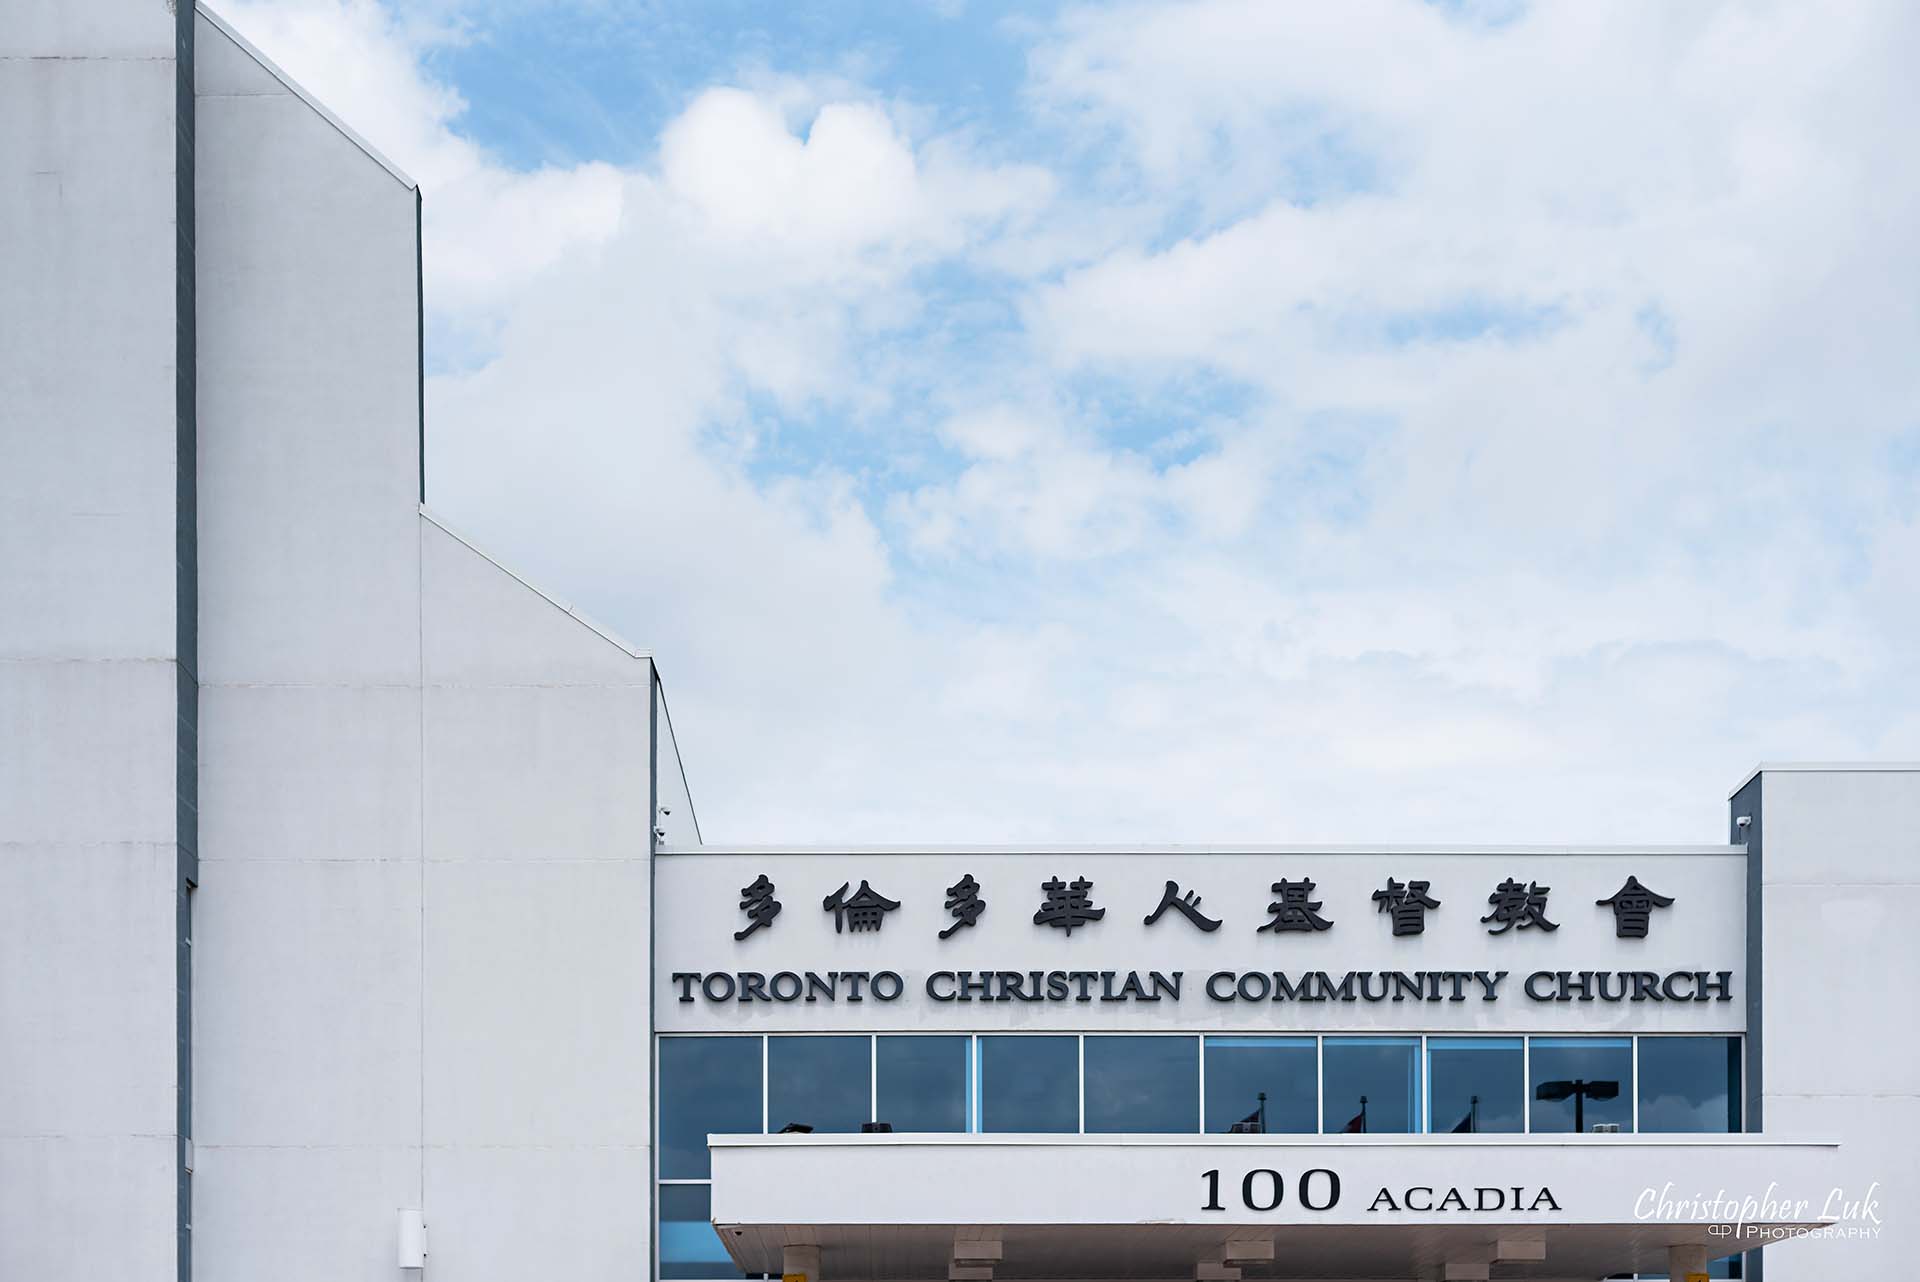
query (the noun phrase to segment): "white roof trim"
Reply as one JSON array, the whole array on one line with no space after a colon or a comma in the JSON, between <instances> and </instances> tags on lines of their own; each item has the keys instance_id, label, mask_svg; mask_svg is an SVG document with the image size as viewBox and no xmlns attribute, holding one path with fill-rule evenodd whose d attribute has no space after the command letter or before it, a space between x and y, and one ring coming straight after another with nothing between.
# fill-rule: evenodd
<instances>
[{"instance_id":1,"label":"white roof trim","mask_svg":"<svg viewBox=\"0 0 1920 1282\"><path fill-rule=\"evenodd\" d=\"M661 847L659 856L745 855L759 857L822 855L845 856L987 855L1058 856L1078 855L1207 856L1217 855L1326 856L1355 856L1468 855L1496 857L1535 856L1700 857L1742 857L1747 853L1745 845L1646 845L1618 846L1484 845L1225 845L1210 844L1114 845L1025 845L1005 844L941 845L706 845L694 848Z\"/></svg>"},{"instance_id":2,"label":"white roof trim","mask_svg":"<svg viewBox=\"0 0 1920 1282\"><path fill-rule=\"evenodd\" d=\"M1897 773L1920 772L1920 762L1762 762L1749 771L1728 794L1729 801L1761 773L1811 773L1822 772L1845 773Z\"/></svg>"},{"instance_id":3,"label":"white roof trim","mask_svg":"<svg viewBox=\"0 0 1920 1282\"><path fill-rule=\"evenodd\" d=\"M196 3L196 12L210 22L252 58L350 141L406 187L418 191L418 184L396 165L319 101L221 17L202 3Z\"/></svg>"},{"instance_id":4,"label":"white roof trim","mask_svg":"<svg viewBox=\"0 0 1920 1282\"><path fill-rule=\"evenodd\" d=\"M652 662L652 656L649 652L635 648L615 633L600 625L570 605L544 591L479 547L471 540L453 529L422 505L418 510L421 518L473 552L545 602L564 613L587 629L633 658Z\"/></svg>"}]
</instances>

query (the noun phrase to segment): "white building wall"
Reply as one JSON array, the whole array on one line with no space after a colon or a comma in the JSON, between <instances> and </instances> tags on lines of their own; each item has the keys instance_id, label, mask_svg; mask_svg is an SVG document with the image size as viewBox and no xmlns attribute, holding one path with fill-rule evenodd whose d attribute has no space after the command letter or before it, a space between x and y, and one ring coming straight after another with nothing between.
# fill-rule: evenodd
<instances>
[{"instance_id":1,"label":"white building wall","mask_svg":"<svg viewBox=\"0 0 1920 1282\"><path fill-rule=\"evenodd\" d=\"M1909 1276L1912 1247L1900 1232L1900 1217L1920 1202L1920 1045L1913 1022L1915 994L1920 992L1920 949L1913 926L1920 918L1920 768L1766 767L1734 797L1733 816L1749 816L1761 899L1760 1126L1769 1138L1839 1140L1849 1196L1864 1196L1876 1180L1882 1230L1877 1237L1801 1243L1765 1252L1765 1282L1814 1282L1835 1277L1892 1278Z\"/></svg>"},{"instance_id":2,"label":"white building wall","mask_svg":"<svg viewBox=\"0 0 1920 1282\"><path fill-rule=\"evenodd\" d=\"M198 900L196 1277L203 1279L393 1279L399 1208L421 1207L428 1225L429 1275L464 1279L629 1278L649 1254L648 933L652 665L525 586L420 513L416 191L213 20L200 24L200 396L203 872Z\"/></svg>"},{"instance_id":3,"label":"white building wall","mask_svg":"<svg viewBox=\"0 0 1920 1282\"><path fill-rule=\"evenodd\" d=\"M185 736L177 712L183 670L175 610L177 404L176 23L166 6L129 0L36 1L7 7L0 28L0 359L0 743L0 895L10 926L0 933L0 1278L171 1277L175 1271L179 1125L176 1067L175 933L182 813L175 762Z\"/></svg>"}]
</instances>

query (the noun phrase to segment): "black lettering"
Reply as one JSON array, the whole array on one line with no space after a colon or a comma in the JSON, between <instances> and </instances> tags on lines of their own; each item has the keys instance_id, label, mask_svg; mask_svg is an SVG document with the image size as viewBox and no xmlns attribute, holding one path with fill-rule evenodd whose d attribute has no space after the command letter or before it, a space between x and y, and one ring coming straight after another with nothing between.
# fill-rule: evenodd
<instances>
[{"instance_id":1,"label":"black lettering","mask_svg":"<svg viewBox=\"0 0 1920 1282\"><path fill-rule=\"evenodd\" d=\"M1341 1186L1337 1173L1325 1168L1312 1168L1302 1174L1299 1189L1300 1203L1308 1210L1325 1211L1338 1204ZM1324 1176L1327 1187L1327 1196L1323 1202L1316 1204L1312 1197L1313 1178L1317 1175Z\"/></svg>"},{"instance_id":2,"label":"black lettering","mask_svg":"<svg viewBox=\"0 0 1920 1282\"><path fill-rule=\"evenodd\" d=\"M1269 1211L1278 1207L1284 1199L1284 1185L1279 1172L1270 1169L1260 1168L1248 1172L1242 1181L1242 1200L1247 1209L1257 1211ZM1254 1192L1255 1180L1256 1176L1266 1176L1270 1182L1272 1198L1263 1204L1255 1201Z\"/></svg>"},{"instance_id":3,"label":"black lettering","mask_svg":"<svg viewBox=\"0 0 1920 1282\"><path fill-rule=\"evenodd\" d=\"M1496 1187L1476 1186L1475 1210L1481 1212L1487 1212L1505 1209L1505 1191ZM1487 1196L1491 1194L1494 1200L1491 1206L1487 1205Z\"/></svg>"},{"instance_id":4,"label":"black lettering","mask_svg":"<svg viewBox=\"0 0 1920 1282\"><path fill-rule=\"evenodd\" d=\"M1100 977L1098 973L1086 971L1075 971L1068 973L1069 978L1077 984L1078 991L1074 999L1079 1002L1088 1002L1092 1000L1090 990L1092 983Z\"/></svg>"},{"instance_id":5,"label":"black lettering","mask_svg":"<svg viewBox=\"0 0 1920 1282\"><path fill-rule=\"evenodd\" d=\"M1616 971L1591 972L1594 978L1596 991L1600 1000L1610 1002L1618 1002L1624 1000L1628 993L1628 983L1627 976ZM1609 979L1618 981L1618 992L1610 991Z\"/></svg>"},{"instance_id":6,"label":"black lettering","mask_svg":"<svg viewBox=\"0 0 1920 1282\"><path fill-rule=\"evenodd\" d=\"M829 1002L836 1000L838 972L830 972L824 978L817 973L809 971L806 975L807 989L805 1000L810 1003L822 996Z\"/></svg>"},{"instance_id":7,"label":"black lettering","mask_svg":"<svg viewBox=\"0 0 1920 1282\"><path fill-rule=\"evenodd\" d=\"M1420 1212L1430 1212L1433 1208L1433 1197L1434 1189L1430 1186L1416 1186L1405 1190L1406 1210ZM1415 1194L1425 1194L1418 1205L1416 1203Z\"/></svg>"},{"instance_id":8,"label":"black lettering","mask_svg":"<svg viewBox=\"0 0 1920 1282\"><path fill-rule=\"evenodd\" d=\"M1650 999L1661 1000L1657 975L1651 972L1635 971L1628 974L1632 984L1631 1002L1639 1002Z\"/></svg>"},{"instance_id":9,"label":"black lettering","mask_svg":"<svg viewBox=\"0 0 1920 1282\"><path fill-rule=\"evenodd\" d=\"M973 1002L976 993L981 1001L992 1000L991 991L990 973L983 972L976 978L974 972L960 970L957 1000L961 1002Z\"/></svg>"},{"instance_id":10,"label":"black lettering","mask_svg":"<svg viewBox=\"0 0 1920 1282\"><path fill-rule=\"evenodd\" d=\"M1350 1003L1355 1000L1354 992L1355 972L1347 972L1339 985L1335 986L1326 972L1315 972L1325 1000L1337 1000Z\"/></svg>"},{"instance_id":11,"label":"black lettering","mask_svg":"<svg viewBox=\"0 0 1920 1282\"><path fill-rule=\"evenodd\" d=\"M1369 1208L1369 1213L1381 1209L1381 1204L1384 1200L1387 1210L1398 1211L1402 1208L1396 1203L1387 1188L1381 1187Z\"/></svg>"},{"instance_id":12,"label":"black lettering","mask_svg":"<svg viewBox=\"0 0 1920 1282\"><path fill-rule=\"evenodd\" d=\"M671 975L672 982L680 985L681 991L678 1001L689 1003L693 1002L692 987L701 977L696 973L676 972Z\"/></svg>"},{"instance_id":13,"label":"black lettering","mask_svg":"<svg viewBox=\"0 0 1920 1282\"><path fill-rule=\"evenodd\" d=\"M1389 982L1386 975L1369 971L1365 972L1348 972L1347 981L1350 985L1357 977L1359 997L1368 1002L1377 1002L1385 1000L1389 991ZM1379 990L1377 994L1372 991L1372 981L1377 978L1379 982Z\"/></svg>"},{"instance_id":14,"label":"black lettering","mask_svg":"<svg viewBox=\"0 0 1920 1282\"><path fill-rule=\"evenodd\" d=\"M1543 1200L1548 1208L1554 1211L1558 1211L1562 1209L1553 1196L1550 1189L1543 1187L1528 1210L1540 1210Z\"/></svg>"},{"instance_id":15,"label":"black lettering","mask_svg":"<svg viewBox=\"0 0 1920 1282\"><path fill-rule=\"evenodd\" d=\"M1709 979L1706 972L1698 972L1699 994L1697 1000L1704 1001L1709 1000L1708 993L1714 994L1712 999L1723 1002L1731 1001L1731 971L1714 972L1714 977Z\"/></svg>"},{"instance_id":16,"label":"black lettering","mask_svg":"<svg viewBox=\"0 0 1920 1282\"><path fill-rule=\"evenodd\" d=\"M1692 979L1692 972L1672 972L1665 977L1661 984L1661 991L1664 999L1675 1001L1690 1001L1694 998L1689 994L1680 992L1675 989L1676 982Z\"/></svg>"},{"instance_id":17,"label":"black lettering","mask_svg":"<svg viewBox=\"0 0 1920 1282\"><path fill-rule=\"evenodd\" d=\"M999 990L996 997L997 1001L1026 1000L1023 977L1019 972L999 971L997 975Z\"/></svg>"},{"instance_id":18,"label":"black lettering","mask_svg":"<svg viewBox=\"0 0 1920 1282\"><path fill-rule=\"evenodd\" d=\"M955 996L950 987L944 993L936 989L936 982L942 980L951 981L955 979L955 973L948 971L939 971L929 974L925 984L925 991L932 1000L942 1002L951 1002L955 1000Z\"/></svg>"},{"instance_id":19,"label":"black lettering","mask_svg":"<svg viewBox=\"0 0 1920 1282\"><path fill-rule=\"evenodd\" d=\"M1236 986L1236 990L1240 999L1246 1001L1258 1001L1266 999L1272 990L1272 984L1267 975L1260 972L1249 972L1241 975ZM1282 978L1276 974L1275 978Z\"/></svg>"},{"instance_id":20,"label":"black lettering","mask_svg":"<svg viewBox=\"0 0 1920 1282\"><path fill-rule=\"evenodd\" d=\"M1476 981L1482 986L1483 992L1482 999L1489 1002L1497 999L1497 987L1510 972L1503 971L1491 973L1477 971L1472 973Z\"/></svg>"},{"instance_id":21,"label":"black lettering","mask_svg":"<svg viewBox=\"0 0 1920 1282\"><path fill-rule=\"evenodd\" d=\"M1234 980L1234 973L1230 971L1219 971L1210 975L1206 982L1205 989L1208 997L1214 1001L1225 1002L1234 1001L1235 994L1232 990L1223 996L1216 988L1216 983L1223 979L1230 981Z\"/></svg>"},{"instance_id":22,"label":"black lettering","mask_svg":"<svg viewBox=\"0 0 1920 1282\"><path fill-rule=\"evenodd\" d=\"M744 1003L754 1000L766 1001L770 1000L766 988L765 976L758 972L742 972L739 977L739 1000Z\"/></svg>"},{"instance_id":23,"label":"black lettering","mask_svg":"<svg viewBox=\"0 0 1920 1282\"><path fill-rule=\"evenodd\" d=\"M771 976L770 986L773 998L782 1002L791 1002L799 998L803 987L801 977L794 972L784 971ZM783 992L783 981L788 981L788 990Z\"/></svg>"},{"instance_id":24,"label":"black lettering","mask_svg":"<svg viewBox=\"0 0 1920 1282\"><path fill-rule=\"evenodd\" d=\"M1149 979L1153 989L1153 995L1146 1000L1158 1001L1165 997L1178 1002L1184 972L1176 971L1169 976L1157 971L1149 971Z\"/></svg>"},{"instance_id":25,"label":"black lettering","mask_svg":"<svg viewBox=\"0 0 1920 1282\"><path fill-rule=\"evenodd\" d=\"M1219 1183L1220 1173L1217 1168L1203 1172L1203 1180L1207 1183L1208 1196L1207 1201L1201 1209L1211 1211L1222 1211L1226 1208L1219 1202Z\"/></svg>"},{"instance_id":26,"label":"black lettering","mask_svg":"<svg viewBox=\"0 0 1920 1282\"><path fill-rule=\"evenodd\" d=\"M851 972L839 972L840 977L848 981L849 991L847 1002L860 1002L864 1000L861 990L862 985L869 981L869 973L861 970Z\"/></svg>"},{"instance_id":27,"label":"black lettering","mask_svg":"<svg viewBox=\"0 0 1920 1282\"><path fill-rule=\"evenodd\" d=\"M1393 986L1393 1001L1397 1002L1410 998L1417 1001L1426 1000L1426 976L1423 972L1411 975L1405 972L1390 972L1389 976Z\"/></svg>"},{"instance_id":28,"label":"black lettering","mask_svg":"<svg viewBox=\"0 0 1920 1282\"><path fill-rule=\"evenodd\" d=\"M904 980L897 972L883 971L874 975L871 982L873 995L877 1000L890 1001L898 999L904 991ZM883 982L890 988L891 992L882 992Z\"/></svg>"},{"instance_id":29,"label":"black lettering","mask_svg":"<svg viewBox=\"0 0 1920 1282\"><path fill-rule=\"evenodd\" d=\"M1523 985L1523 990L1526 996L1535 1001L1543 1001L1556 1000L1551 992L1545 993L1536 991L1535 986L1536 981L1546 980L1550 983L1556 978L1555 972L1538 971L1529 975Z\"/></svg>"},{"instance_id":30,"label":"black lettering","mask_svg":"<svg viewBox=\"0 0 1920 1282\"><path fill-rule=\"evenodd\" d=\"M707 974L702 981L702 992L710 1002L731 1000L735 992L735 981L730 974L720 972ZM716 980L721 985L720 990L716 993Z\"/></svg>"},{"instance_id":31,"label":"black lettering","mask_svg":"<svg viewBox=\"0 0 1920 1282\"><path fill-rule=\"evenodd\" d=\"M1439 1204L1438 1210L1443 1212L1452 1209L1464 1212L1469 1210L1463 1196L1457 1187L1451 1187Z\"/></svg>"},{"instance_id":32,"label":"black lettering","mask_svg":"<svg viewBox=\"0 0 1920 1282\"><path fill-rule=\"evenodd\" d=\"M1273 972L1271 976L1273 1000L1311 1001L1317 999L1313 996L1311 975L1303 975L1297 985L1288 980L1285 972Z\"/></svg>"},{"instance_id":33,"label":"black lettering","mask_svg":"<svg viewBox=\"0 0 1920 1282\"><path fill-rule=\"evenodd\" d=\"M1067 1000L1069 995L1068 978L1065 972L1053 971L1047 973L1047 1000L1052 1001L1062 1001Z\"/></svg>"}]
</instances>

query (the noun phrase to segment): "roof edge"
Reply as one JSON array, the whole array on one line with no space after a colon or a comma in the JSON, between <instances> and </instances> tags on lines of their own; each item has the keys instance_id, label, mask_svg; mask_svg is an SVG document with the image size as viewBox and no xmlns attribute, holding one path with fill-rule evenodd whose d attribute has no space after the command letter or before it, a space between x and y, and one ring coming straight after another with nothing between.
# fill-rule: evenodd
<instances>
[{"instance_id":1,"label":"roof edge","mask_svg":"<svg viewBox=\"0 0 1920 1282\"><path fill-rule=\"evenodd\" d=\"M660 848L659 855L671 856L751 855L757 857L824 855L1082 855L1209 856L1219 855L1324 856L1432 855L1660 857L1746 857L1746 845L1592 845L1332 844L1250 845L1193 843L1128 845L1074 844L955 844L951 845L823 844L731 844Z\"/></svg>"},{"instance_id":2,"label":"roof edge","mask_svg":"<svg viewBox=\"0 0 1920 1282\"><path fill-rule=\"evenodd\" d=\"M632 658L654 664L651 652L636 648L616 634L565 602L540 588L477 545L470 539L452 528L422 504L417 511L420 518L444 533L546 602Z\"/></svg>"},{"instance_id":3,"label":"roof edge","mask_svg":"<svg viewBox=\"0 0 1920 1282\"><path fill-rule=\"evenodd\" d=\"M212 9L196 0L195 12L205 18L358 148L404 186L418 192L419 184L328 108Z\"/></svg>"},{"instance_id":4,"label":"roof edge","mask_svg":"<svg viewBox=\"0 0 1920 1282\"><path fill-rule=\"evenodd\" d=\"M1763 762L1749 770L1728 793L1729 801L1762 773L1905 773L1920 772L1920 762Z\"/></svg>"}]
</instances>

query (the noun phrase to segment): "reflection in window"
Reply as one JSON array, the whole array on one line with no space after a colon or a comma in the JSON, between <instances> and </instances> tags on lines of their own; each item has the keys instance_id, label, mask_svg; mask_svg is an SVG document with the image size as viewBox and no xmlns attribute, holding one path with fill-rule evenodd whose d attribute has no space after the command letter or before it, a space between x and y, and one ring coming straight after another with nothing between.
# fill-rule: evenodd
<instances>
[{"instance_id":1,"label":"reflection in window","mask_svg":"<svg viewBox=\"0 0 1920 1282\"><path fill-rule=\"evenodd\" d=\"M660 1174L662 1178L707 1178L711 1172L706 1137L711 1133L758 1133L762 1130L761 1041L760 1037L672 1037L659 1040L659 1082Z\"/></svg>"},{"instance_id":2,"label":"reflection in window","mask_svg":"<svg viewBox=\"0 0 1920 1282\"><path fill-rule=\"evenodd\" d=\"M1191 1036L1088 1036L1084 1045L1085 1130L1090 1133L1192 1133L1198 1130L1199 1102L1199 1039Z\"/></svg>"},{"instance_id":3,"label":"reflection in window","mask_svg":"<svg viewBox=\"0 0 1920 1282\"><path fill-rule=\"evenodd\" d=\"M1071 1133L1079 1130L1078 1038L1070 1036L987 1036L979 1039L980 1058L981 1128L987 1132Z\"/></svg>"},{"instance_id":4,"label":"reflection in window","mask_svg":"<svg viewBox=\"0 0 1920 1282\"><path fill-rule=\"evenodd\" d=\"M967 1078L968 1040L963 1036L881 1036L877 1042L877 1120L889 1123L895 1132L964 1132L967 1128Z\"/></svg>"},{"instance_id":5,"label":"reflection in window","mask_svg":"<svg viewBox=\"0 0 1920 1282\"><path fill-rule=\"evenodd\" d=\"M1323 1040L1325 1097L1321 1114L1322 1130L1328 1133L1406 1133L1421 1130L1418 1049L1418 1038L1397 1037L1342 1037Z\"/></svg>"},{"instance_id":6,"label":"reflection in window","mask_svg":"<svg viewBox=\"0 0 1920 1282\"><path fill-rule=\"evenodd\" d=\"M1514 1133L1524 1130L1521 1038L1428 1038L1429 1129L1438 1132L1467 1133Z\"/></svg>"},{"instance_id":7,"label":"reflection in window","mask_svg":"<svg viewBox=\"0 0 1920 1282\"><path fill-rule=\"evenodd\" d=\"M659 1240L660 1276L664 1279L730 1279L744 1276L733 1264L710 1221L710 1184L666 1184L659 1187ZM734 1039L753 1042L757 1047L758 1039Z\"/></svg>"},{"instance_id":8,"label":"reflection in window","mask_svg":"<svg viewBox=\"0 0 1920 1282\"><path fill-rule=\"evenodd\" d=\"M1639 1130L1652 1133L1700 1132L1731 1133L1741 1130L1740 1047L1738 1038L1649 1036L1639 1039Z\"/></svg>"},{"instance_id":9,"label":"reflection in window","mask_svg":"<svg viewBox=\"0 0 1920 1282\"><path fill-rule=\"evenodd\" d=\"M1531 1109L1530 1128L1535 1133L1591 1133L1602 1129L1633 1131L1632 1042L1627 1038L1535 1038L1530 1040L1529 1051Z\"/></svg>"},{"instance_id":10,"label":"reflection in window","mask_svg":"<svg viewBox=\"0 0 1920 1282\"><path fill-rule=\"evenodd\" d=\"M767 1126L775 1133L790 1125L807 1127L816 1132L858 1132L869 1117L871 1105L871 1039L866 1036L773 1036L768 1039L767 1074Z\"/></svg>"},{"instance_id":11,"label":"reflection in window","mask_svg":"<svg viewBox=\"0 0 1920 1282\"><path fill-rule=\"evenodd\" d=\"M1312 1037L1209 1037L1205 1038L1205 1132L1222 1133L1237 1129L1262 1133L1291 1134L1314 1133L1318 1128L1318 1070L1316 1042Z\"/></svg>"}]
</instances>

